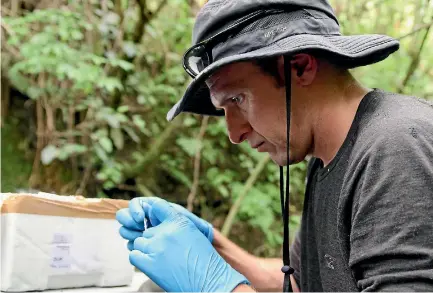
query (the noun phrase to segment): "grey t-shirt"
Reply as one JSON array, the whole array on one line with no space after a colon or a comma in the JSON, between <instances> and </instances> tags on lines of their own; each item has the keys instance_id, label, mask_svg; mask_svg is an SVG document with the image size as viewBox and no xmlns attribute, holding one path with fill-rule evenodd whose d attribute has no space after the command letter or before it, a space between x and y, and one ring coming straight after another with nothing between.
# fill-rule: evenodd
<instances>
[{"instance_id":1,"label":"grey t-shirt","mask_svg":"<svg viewBox=\"0 0 433 293\"><path fill-rule=\"evenodd\" d=\"M365 96L360 105L347 137L334 159L325 169L320 159L311 159L301 229L291 249L291 262L296 271L295 278L303 291L433 291L433 105L417 98L388 93L381 90L374 90Z\"/></svg>"}]
</instances>

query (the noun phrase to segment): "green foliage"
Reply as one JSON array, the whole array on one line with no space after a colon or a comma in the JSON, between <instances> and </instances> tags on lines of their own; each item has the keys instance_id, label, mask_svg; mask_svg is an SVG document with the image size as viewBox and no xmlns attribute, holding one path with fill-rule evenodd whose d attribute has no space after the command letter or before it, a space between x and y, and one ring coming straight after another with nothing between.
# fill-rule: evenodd
<instances>
[{"instance_id":1,"label":"green foliage","mask_svg":"<svg viewBox=\"0 0 433 293\"><path fill-rule=\"evenodd\" d=\"M406 93L427 99L433 98L433 85L431 81L433 76L433 55L430 51L433 41L433 32L429 33L421 53L420 51L422 40L428 30L433 18L433 7L430 1L417 0L371 1L330 0L331 4L336 8L343 34L353 35L360 34L385 34L398 39L410 33L410 35L400 40L401 45L400 50L393 54L385 60L376 64L354 70L355 76L366 85L372 88L379 88L390 91ZM405 83L406 78L410 72L409 68L419 52L420 58L415 66L415 71ZM416 29L424 26L424 29L418 31Z\"/></svg>"},{"instance_id":2,"label":"green foliage","mask_svg":"<svg viewBox=\"0 0 433 293\"><path fill-rule=\"evenodd\" d=\"M1 192L9 192L15 190L17 187L24 186L28 180L31 172L31 161L29 157L25 143L25 137L17 130L18 126L17 119L10 119L7 124L3 125L1 132L1 186L0 188Z\"/></svg>"}]
</instances>

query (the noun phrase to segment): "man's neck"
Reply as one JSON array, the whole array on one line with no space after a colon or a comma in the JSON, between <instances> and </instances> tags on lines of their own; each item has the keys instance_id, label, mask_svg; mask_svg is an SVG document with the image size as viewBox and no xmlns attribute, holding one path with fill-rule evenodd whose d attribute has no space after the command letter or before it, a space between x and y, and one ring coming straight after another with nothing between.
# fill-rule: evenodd
<instances>
[{"instance_id":1,"label":"man's neck","mask_svg":"<svg viewBox=\"0 0 433 293\"><path fill-rule=\"evenodd\" d=\"M326 167L334 158L343 144L348 134L360 103L363 98L370 90L361 85L353 79L349 79L328 89L322 92L320 103L317 110L318 115L313 127L314 147L313 152L313 156L321 159Z\"/></svg>"}]
</instances>

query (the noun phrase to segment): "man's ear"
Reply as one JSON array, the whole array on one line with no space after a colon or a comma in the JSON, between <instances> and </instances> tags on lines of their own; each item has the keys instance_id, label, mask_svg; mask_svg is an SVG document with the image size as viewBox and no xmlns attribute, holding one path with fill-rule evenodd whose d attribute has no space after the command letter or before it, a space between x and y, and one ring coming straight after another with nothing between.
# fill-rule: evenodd
<instances>
[{"instance_id":1,"label":"man's ear","mask_svg":"<svg viewBox=\"0 0 433 293\"><path fill-rule=\"evenodd\" d=\"M291 61L292 81L302 86L307 86L311 84L314 80L316 76L318 69L318 64L317 60L314 56L307 54L301 53L303 54L297 54L291 57ZM285 81L284 66L284 57L280 55L278 62L278 68L281 79Z\"/></svg>"}]
</instances>

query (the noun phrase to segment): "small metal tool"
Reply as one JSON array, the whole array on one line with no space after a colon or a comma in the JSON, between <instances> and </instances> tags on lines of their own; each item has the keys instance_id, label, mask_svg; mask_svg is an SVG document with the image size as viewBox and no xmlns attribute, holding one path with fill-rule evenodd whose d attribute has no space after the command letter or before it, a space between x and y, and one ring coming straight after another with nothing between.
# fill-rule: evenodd
<instances>
[{"instance_id":1,"label":"small metal tool","mask_svg":"<svg viewBox=\"0 0 433 293\"><path fill-rule=\"evenodd\" d=\"M144 230L145 232L148 228L148 221L146 217L146 215L144 215ZM142 200L140 200L140 204L143 209L144 212L144 201Z\"/></svg>"},{"instance_id":2,"label":"small metal tool","mask_svg":"<svg viewBox=\"0 0 433 293\"><path fill-rule=\"evenodd\" d=\"M148 227L146 215L144 218L144 231L146 231Z\"/></svg>"}]
</instances>

